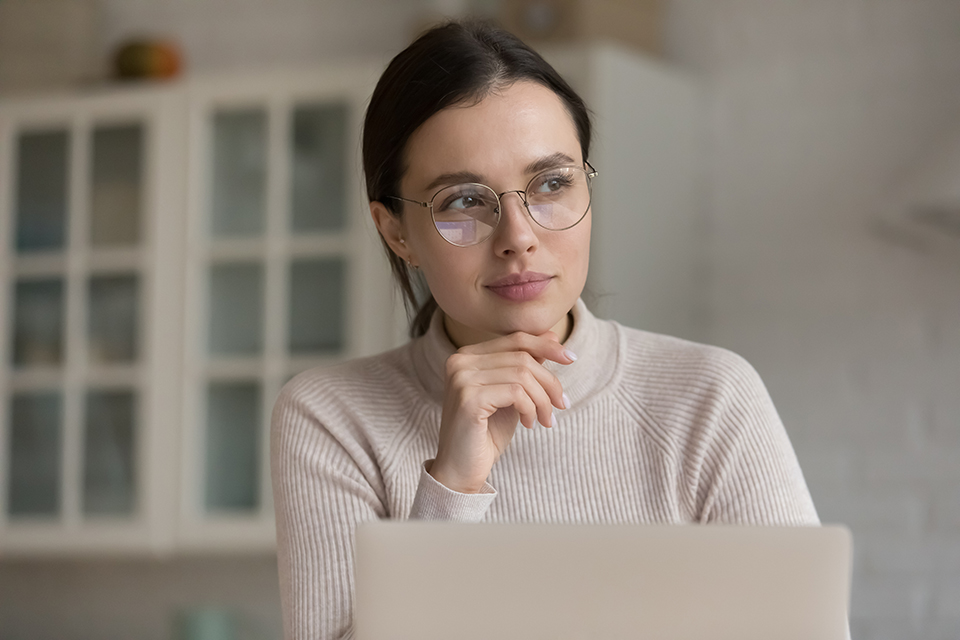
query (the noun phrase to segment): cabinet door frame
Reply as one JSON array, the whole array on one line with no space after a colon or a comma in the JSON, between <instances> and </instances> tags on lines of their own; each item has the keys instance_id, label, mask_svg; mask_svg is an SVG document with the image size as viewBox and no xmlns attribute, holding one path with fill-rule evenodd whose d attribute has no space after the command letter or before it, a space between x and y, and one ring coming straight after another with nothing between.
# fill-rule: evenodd
<instances>
[{"instance_id":1,"label":"cabinet door frame","mask_svg":"<svg viewBox=\"0 0 960 640\"><path fill-rule=\"evenodd\" d=\"M14 284L20 275L61 273L65 284L65 352L63 365L47 370L14 372L10 350L13 317L9 311L0 315L0 426L0 463L0 552L11 554L96 552L107 554L169 551L174 541L175 479L169 464L177 449L178 433L163 420L170 408L179 406L177 378L179 355L169 344L180 344L180 315L174 311L183 279L168 265L181 263L183 232L178 228L183 192L181 172L184 143L183 90L176 84L64 96L0 101L0 218L0 284L5 308L9 308ZM53 387L63 392L60 516L49 518L9 518L7 510L10 400L16 391ZM84 516L81 511L83 448L84 393L90 389L133 388L137 394L134 444L135 502L134 516ZM63 251L17 256L14 243L17 135L21 130L63 128L69 131L67 233ZM92 248L89 239L90 188L92 137L95 126L138 122L144 124L140 235L137 247ZM98 367L88 363L86 291L91 276L118 272L138 274L138 359L133 365Z\"/></svg>"},{"instance_id":2,"label":"cabinet door frame","mask_svg":"<svg viewBox=\"0 0 960 640\"><path fill-rule=\"evenodd\" d=\"M194 79L189 85L189 171L187 217L187 282L185 324L180 501L178 545L182 549L217 551L271 551L276 547L270 472L270 413L282 384L298 371L384 350L399 343L400 309L391 287L388 264L383 258L361 183L359 137L361 118L382 66L380 62L331 65L325 68L269 74L224 76ZM207 230L211 180L211 116L217 109L263 109L267 115L267 165L264 232L256 239L211 240ZM345 228L338 232L296 234L289 230L290 147L291 115L295 104L343 103L347 108ZM257 506L250 513L204 513L205 399L207 384L211 379L253 381L260 384L260 398ZM293 258L342 256L346 265L345 351L332 356L293 356L287 353L286 321L289 308L286 272ZM207 273L211 263L218 260L253 260L264 266L263 350L260 356L213 362L207 359Z\"/></svg>"}]
</instances>

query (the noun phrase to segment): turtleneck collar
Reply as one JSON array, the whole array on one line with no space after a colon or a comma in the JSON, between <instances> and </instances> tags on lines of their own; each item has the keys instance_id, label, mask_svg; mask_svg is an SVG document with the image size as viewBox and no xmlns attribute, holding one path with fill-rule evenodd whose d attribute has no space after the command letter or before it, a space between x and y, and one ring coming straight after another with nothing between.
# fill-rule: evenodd
<instances>
[{"instance_id":1,"label":"turtleneck collar","mask_svg":"<svg viewBox=\"0 0 960 640\"><path fill-rule=\"evenodd\" d=\"M617 331L613 323L597 319L579 298L572 310L573 328L564 346L578 355L578 360L568 366L548 361L544 366L557 376L570 399L573 407L603 390L613 378L619 365L619 355ZM412 358L417 375L430 397L442 403L444 384L444 370L446 359L456 351L443 326L443 312L438 309L433 316L427 332L411 344Z\"/></svg>"}]
</instances>

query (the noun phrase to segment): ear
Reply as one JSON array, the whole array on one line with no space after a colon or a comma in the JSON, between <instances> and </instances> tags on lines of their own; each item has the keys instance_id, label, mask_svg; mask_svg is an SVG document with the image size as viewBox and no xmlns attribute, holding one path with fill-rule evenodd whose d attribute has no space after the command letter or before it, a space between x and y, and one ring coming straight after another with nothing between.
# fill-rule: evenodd
<instances>
[{"instance_id":1,"label":"ear","mask_svg":"<svg viewBox=\"0 0 960 640\"><path fill-rule=\"evenodd\" d=\"M389 211L384 204L378 201L371 201L370 206L370 212L378 231L395 254L406 262L410 263L415 261L408 242L404 239L402 226L399 218Z\"/></svg>"}]
</instances>

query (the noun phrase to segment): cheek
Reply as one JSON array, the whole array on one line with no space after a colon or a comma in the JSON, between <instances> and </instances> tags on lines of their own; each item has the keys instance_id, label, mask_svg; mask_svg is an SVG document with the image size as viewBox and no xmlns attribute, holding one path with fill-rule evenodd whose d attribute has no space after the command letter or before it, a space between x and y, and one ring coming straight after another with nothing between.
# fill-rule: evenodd
<instances>
[{"instance_id":1,"label":"cheek","mask_svg":"<svg viewBox=\"0 0 960 640\"><path fill-rule=\"evenodd\" d=\"M572 275L576 274L579 279L585 280L589 265L590 245L590 221L589 216L574 228L561 232L569 235L564 238L564 244L561 250L566 268Z\"/></svg>"},{"instance_id":2,"label":"cheek","mask_svg":"<svg viewBox=\"0 0 960 640\"><path fill-rule=\"evenodd\" d=\"M471 291L475 282L478 269L473 260L469 249L458 248L446 243L438 235L437 242L426 248L421 263L421 269L432 294L441 304L445 300L455 300L460 296Z\"/></svg>"}]
</instances>

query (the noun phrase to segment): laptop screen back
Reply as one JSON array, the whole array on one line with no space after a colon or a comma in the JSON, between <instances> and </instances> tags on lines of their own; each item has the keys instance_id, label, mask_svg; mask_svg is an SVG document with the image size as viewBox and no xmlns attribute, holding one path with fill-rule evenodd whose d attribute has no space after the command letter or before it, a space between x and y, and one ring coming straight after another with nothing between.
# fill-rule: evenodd
<instances>
[{"instance_id":1,"label":"laptop screen back","mask_svg":"<svg viewBox=\"0 0 960 640\"><path fill-rule=\"evenodd\" d=\"M359 640L491 639L654 638L658 640L846 640L851 566L851 537L843 527L776 527L487 524L379 521L362 524L357 530L355 632Z\"/></svg>"}]
</instances>

